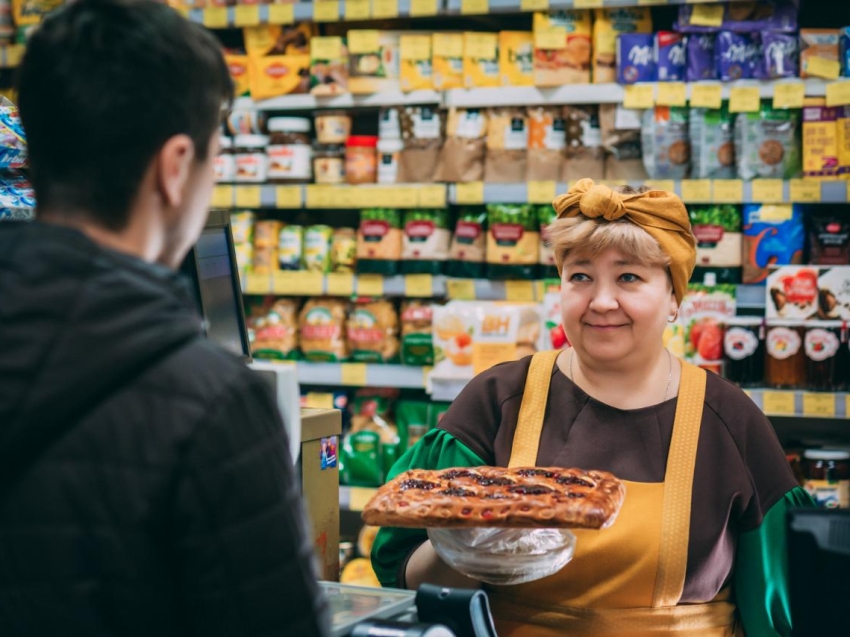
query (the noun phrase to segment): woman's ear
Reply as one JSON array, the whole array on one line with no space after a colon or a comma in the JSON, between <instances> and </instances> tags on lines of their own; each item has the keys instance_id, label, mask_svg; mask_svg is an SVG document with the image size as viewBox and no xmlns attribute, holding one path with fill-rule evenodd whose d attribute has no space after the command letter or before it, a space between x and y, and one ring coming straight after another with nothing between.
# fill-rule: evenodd
<instances>
[{"instance_id":1,"label":"woman's ear","mask_svg":"<svg viewBox=\"0 0 850 637\"><path fill-rule=\"evenodd\" d=\"M669 311L670 309L668 316L671 317L668 322L674 322L678 318L679 306L674 292L671 292L670 298Z\"/></svg>"}]
</instances>

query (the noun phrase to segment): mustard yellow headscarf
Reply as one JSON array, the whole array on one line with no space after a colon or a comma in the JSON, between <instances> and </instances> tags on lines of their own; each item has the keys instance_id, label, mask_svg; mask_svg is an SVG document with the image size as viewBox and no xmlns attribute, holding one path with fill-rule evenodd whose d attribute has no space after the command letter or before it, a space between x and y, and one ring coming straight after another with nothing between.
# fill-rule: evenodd
<instances>
[{"instance_id":1,"label":"mustard yellow headscarf","mask_svg":"<svg viewBox=\"0 0 850 637\"><path fill-rule=\"evenodd\" d=\"M595 184L592 179L586 178L575 183L566 194L555 199L553 205L559 217L574 217L581 215L591 219L602 218L610 223L624 217L645 231L656 240L671 261L670 268L674 292L678 302L681 303L696 262L696 243L692 231L688 213L681 199L674 193L657 190L636 194L622 194L603 184Z\"/></svg>"}]
</instances>

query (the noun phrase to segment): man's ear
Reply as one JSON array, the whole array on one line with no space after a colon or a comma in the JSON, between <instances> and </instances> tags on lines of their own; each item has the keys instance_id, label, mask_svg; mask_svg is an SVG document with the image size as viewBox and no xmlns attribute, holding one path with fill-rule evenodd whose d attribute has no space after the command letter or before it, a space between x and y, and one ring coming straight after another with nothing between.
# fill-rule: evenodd
<instances>
[{"instance_id":1,"label":"man's ear","mask_svg":"<svg viewBox=\"0 0 850 637\"><path fill-rule=\"evenodd\" d=\"M193 142L189 136L181 134L172 137L163 145L156 157L157 164L156 169L157 184L163 201L167 207L175 208L181 205L186 184L191 174L191 168L195 158L195 150Z\"/></svg>"}]
</instances>

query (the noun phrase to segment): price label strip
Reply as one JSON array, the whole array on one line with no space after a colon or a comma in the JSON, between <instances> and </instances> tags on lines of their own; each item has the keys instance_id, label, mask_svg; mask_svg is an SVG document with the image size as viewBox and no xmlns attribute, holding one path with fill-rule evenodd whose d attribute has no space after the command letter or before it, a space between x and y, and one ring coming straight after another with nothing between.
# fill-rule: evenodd
<instances>
[{"instance_id":1,"label":"price label strip","mask_svg":"<svg viewBox=\"0 0 850 637\"><path fill-rule=\"evenodd\" d=\"M344 7L345 20L349 21L364 20L368 20L371 16L370 0L346 0Z\"/></svg>"},{"instance_id":2,"label":"price label strip","mask_svg":"<svg viewBox=\"0 0 850 637\"><path fill-rule=\"evenodd\" d=\"M658 105L680 107L687 105L687 89L685 84L681 82L659 82L657 92L656 102Z\"/></svg>"},{"instance_id":3,"label":"price label strip","mask_svg":"<svg viewBox=\"0 0 850 637\"><path fill-rule=\"evenodd\" d=\"M624 86L624 93L623 106L628 109L647 109L653 107L655 100L655 85L650 83L639 83Z\"/></svg>"},{"instance_id":4,"label":"price label strip","mask_svg":"<svg viewBox=\"0 0 850 637\"><path fill-rule=\"evenodd\" d=\"M820 202L822 198L821 193L821 183L815 180L799 179L794 179L790 181L790 198L793 203L816 203Z\"/></svg>"},{"instance_id":5,"label":"price label strip","mask_svg":"<svg viewBox=\"0 0 850 637\"><path fill-rule=\"evenodd\" d=\"M721 108L722 102L722 86L718 84L708 84L696 83L691 85L690 107L701 108L717 109Z\"/></svg>"},{"instance_id":6,"label":"price label strip","mask_svg":"<svg viewBox=\"0 0 850 637\"><path fill-rule=\"evenodd\" d=\"M410 15L414 17L420 17L437 15L438 11L438 5L437 0L410 0Z\"/></svg>"},{"instance_id":7,"label":"price label strip","mask_svg":"<svg viewBox=\"0 0 850 637\"><path fill-rule=\"evenodd\" d=\"M729 112L757 112L760 107L760 91L758 87L734 87L730 89Z\"/></svg>"},{"instance_id":8,"label":"price label strip","mask_svg":"<svg viewBox=\"0 0 850 637\"><path fill-rule=\"evenodd\" d=\"M702 180L683 180L681 183L682 199L686 202L711 202L711 180L700 179Z\"/></svg>"},{"instance_id":9,"label":"price label strip","mask_svg":"<svg viewBox=\"0 0 850 637\"><path fill-rule=\"evenodd\" d=\"M397 18L399 14L398 0L373 0L372 13L373 17L377 19L390 19Z\"/></svg>"},{"instance_id":10,"label":"price label strip","mask_svg":"<svg viewBox=\"0 0 850 637\"><path fill-rule=\"evenodd\" d=\"M807 392L803 394L803 415L808 416L834 418L836 414L836 395L829 393L815 393Z\"/></svg>"},{"instance_id":11,"label":"price label strip","mask_svg":"<svg viewBox=\"0 0 850 637\"><path fill-rule=\"evenodd\" d=\"M713 194L712 201L722 203L741 203L743 200L743 180L731 179L729 180L714 180L712 184Z\"/></svg>"},{"instance_id":12,"label":"price label strip","mask_svg":"<svg viewBox=\"0 0 850 637\"><path fill-rule=\"evenodd\" d=\"M489 13L489 0L461 0L461 14L484 14Z\"/></svg>"},{"instance_id":13,"label":"price label strip","mask_svg":"<svg viewBox=\"0 0 850 637\"><path fill-rule=\"evenodd\" d=\"M805 95L805 85L801 82L785 82L774 85L773 106L774 109L798 109L803 107Z\"/></svg>"},{"instance_id":14,"label":"price label strip","mask_svg":"<svg viewBox=\"0 0 850 637\"><path fill-rule=\"evenodd\" d=\"M777 392L767 391L763 393L763 404L762 406L764 413L772 415L787 416L792 416L796 414L795 397L794 392Z\"/></svg>"},{"instance_id":15,"label":"price label strip","mask_svg":"<svg viewBox=\"0 0 850 637\"><path fill-rule=\"evenodd\" d=\"M360 387L367 386L367 365L362 363L341 363L341 384L345 386L355 386Z\"/></svg>"},{"instance_id":16,"label":"price label strip","mask_svg":"<svg viewBox=\"0 0 850 637\"><path fill-rule=\"evenodd\" d=\"M448 279L446 283L447 289L447 294L450 299L457 300L475 300L476 296L474 279Z\"/></svg>"},{"instance_id":17,"label":"price label strip","mask_svg":"<svg viewBox=\"0 0 850 637\"><path fill-rule=\"evenodd\" d=\"M468 182L466 183L458 183L455 187L457 204L472 205L479 205L484 203L484 182Z\"/></svg>"},{"instance_id":18,"label":"price label strip","mask_svg":"<svg viewBox=\"0 0 850 637\"><path fill-rule=\"evenodd\" d=\"M527 183L527 199L529 203L538 204L552 204L556 195L556 181L532 181Z\"/></svg>"},{"instance_id":19,"label":"price label strip","mask_svg":"<svg viewBox=\"0 0 850 637\"><path fill-rule=\"evenodd\" d=\"M778 179L756 179L751 182L752 194L751 201L763 203L780 203L784 201L784 190L783 181Z\"/></svg>"}]
</instances>

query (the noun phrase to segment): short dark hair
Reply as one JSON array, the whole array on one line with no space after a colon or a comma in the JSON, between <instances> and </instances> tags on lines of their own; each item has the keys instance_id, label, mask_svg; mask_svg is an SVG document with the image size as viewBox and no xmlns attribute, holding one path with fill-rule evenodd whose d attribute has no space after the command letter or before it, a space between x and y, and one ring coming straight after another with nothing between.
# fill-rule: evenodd
<instances>
[{"instance_id":1,"label":"short dark hair","mask_svg":"<svg viewBox=\"0 0 850 637\"><path fill-rule=\"evenodd\" d=\"M197 160L206 160L211 136L221 121L222 109L232 98L232 84L219 42L202 26L191 23L167 5L150 0L77 0L49 15L30 40L18 74L19 107L28 142L31 176L39 208L81 214L114 231L126 227L128 213L150 161L169 138L184 133L193 140Z\"/></svg>"}]
</instances>

